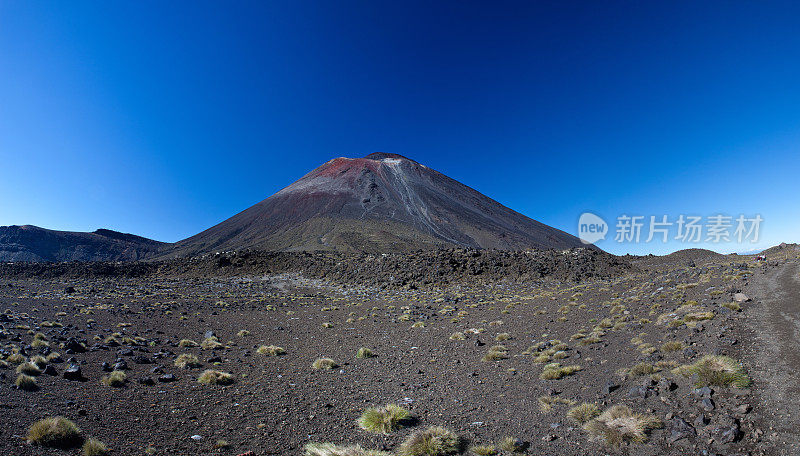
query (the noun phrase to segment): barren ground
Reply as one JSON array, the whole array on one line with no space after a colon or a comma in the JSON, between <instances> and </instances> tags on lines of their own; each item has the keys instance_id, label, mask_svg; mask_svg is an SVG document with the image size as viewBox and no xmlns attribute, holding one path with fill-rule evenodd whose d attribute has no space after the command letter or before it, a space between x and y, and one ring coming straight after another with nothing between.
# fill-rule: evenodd
<instances>
[{"instance_id":1,"label":"barren ground","mask_svg":"<svg viewBox=\"0 0 800 456\"><path fill-rule=\"evenodd\" d=\"M548 281L472 283L468 280L413 289L345 285L288 274L249 274L214 277L151 276L135 278L8 278L0 281L0 310L4 310L0 343L8 366L0 371L2 406L0 440L5 455L78 455L78 450L45 449L25 443L26 429L38 419L61 414L77 423L85 436L97 437L119 455L160 454L213 454L300 455L308 441L353 444L392 451L413 431L433 425L446 426L471 445L495 443L505 435L528 442L527 454L596 455L616 453L642 455L731 454L790 454L797 441L798 363L798 259L791 254L764 264L744 256L629 270L618 277L571 282ZM565 416L570 404L595 403L601 411L617 403L660 419L664 427L650 431L645 442L610 446ZM677 368L697 361L705 355L726 355L742 361L754 384L749 388L714 386L703 396ZM416 424L385 436L360 430L355 421L365 408L389 403L401 404L415 416ZM28 358L57 351L64 361L51 363L56 375L37 375L38 392L16 389L13 352ZM111 364L124 359L128 381L121 388L102 385L103 362ZM232 373L236 381L230 386L203 385L196 380L206 368ZM559 379L541 380L545 364L577 365L581 369ZM183 338L201 342L211 330L223 346L212 349L179 346ZM173 362L182 353L196 354L203 367L180 369ZM332 357L340 366L331 370L313 370L310 364L319 357ZM286 349L283 357L257 354L258 346L275 344ZM70 363L80 365L84 381L66 380L63 375ZM505 359L483 361L491 346L505 345ZM354 355L361 346L371 348L377 357L358 360ZM732 305L736 292L747 292L754 301ZM35 333L42 333L50 347L31 347ZM162 384L158 378L172 373L177 381ZM228 441L228 448L214 449L218 439ZM67 351L76 341L87 348ZM464 340L451 340L453 333L462 333ZM140 383L150 377L154 385Z\"/></svg>"}]
</instances>

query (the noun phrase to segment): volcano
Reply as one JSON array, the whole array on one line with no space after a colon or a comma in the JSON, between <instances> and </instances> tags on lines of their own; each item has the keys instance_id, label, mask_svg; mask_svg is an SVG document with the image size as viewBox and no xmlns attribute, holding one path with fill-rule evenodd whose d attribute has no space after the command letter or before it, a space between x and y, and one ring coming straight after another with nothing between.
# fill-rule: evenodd
<instances>
[{"instance_id":1,"label":"volcano","mask_svg":"<svg viewBox=\"0 0 800 456\"><path fill-rule=\"evenodd\" d=\"M564 249L583 246L578 238L529 218L422 164L397 154L374 153L362 158L335 158L325 163L275 194L238 214L200 233L175 244L164 256L188 256L219 251L254 249L281 251L315 251L320 250L382 252L398 252L436 248L459 247L512 250L533 248L548 249Z\"/></svg>"}]
</instances>

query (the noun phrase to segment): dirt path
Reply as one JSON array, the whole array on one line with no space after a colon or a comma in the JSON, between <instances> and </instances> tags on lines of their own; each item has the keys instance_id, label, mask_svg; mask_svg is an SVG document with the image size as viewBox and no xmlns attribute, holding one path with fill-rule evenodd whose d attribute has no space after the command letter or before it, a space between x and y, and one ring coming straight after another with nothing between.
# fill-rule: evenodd
<instances>
[{"instance_id":1,"label":"dirt path","mask_svg":"<svg viewBox=\"0 0 800 456\"><path fill-rule=\"evenodd\" d=\"M745 292L755 301L748 313L746 320L754 339L748 350L752 376L761 397L758 405L765 419L764 443L769 442L766 454L800 455L800 262L794 260L758 273L752 279Z\"/></svg>"}]
</instances>

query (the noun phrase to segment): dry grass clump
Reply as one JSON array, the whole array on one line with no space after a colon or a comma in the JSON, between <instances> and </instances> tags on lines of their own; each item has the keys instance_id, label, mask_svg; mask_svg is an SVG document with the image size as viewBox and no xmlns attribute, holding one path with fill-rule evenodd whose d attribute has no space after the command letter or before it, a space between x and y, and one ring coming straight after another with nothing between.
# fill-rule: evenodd
<instances>
[{"instance_id":1,"label":"dry grass clump","mask_svg":"<svg viewBox=\"0 0 800 456\"><path fill-rule=\"evenodd\" d=\"M238 331L237 334L238 337L245 337L250 335L250 331L246 330L243 329L243 330Z\"/></svg>"},{"instance_id":2,"label":"dry grass clump","mask_svg":"<svg viewBox=\"0 0 800 456\"><path fill-rule=\"evenodd\" d=\"M26 391L38 391L39 387L34 377L24 374L19 374L15 381L15 386L19 389Z\"/></svg>"},{"instance_id":3,"label":"dry grass clump","mask_svg":"<svg viewBox=\"0 0 800 456\"><path fill-rule=\"evenodd\" d=\"M200 345L203 350L210 350L219 349L225 346L220 342L216 336L212 336L203 340Z\"/></svg>"},{"instance_id":4,"label":"dry grass clump","mask_svg":"<svg viewBox=\"0 0 800 456\"><path fill-rule=\"evenodd\" d=\"M723 304L722 303L722 307L724 307L730 309L730 310L738 312L742 310L741 304L737 302L731 302Z\"/></svg>"},{"instance_id":5,"label":"dry grass clump","mask_svg":"<svg viewBox=\"0 0 800 456\"><path fill-rule=\"evenodd\" d=\"M582 370L581 366L577 365L561 366L560 363L551 363L546 365L545 365L544 369L540 375L540 379L547 380L553 380L562 378L573 374L578 371Z\"/></svg>"},{"instance_id":6,"label":"dry grass clump","mask_svg":"<svg viewBox=\"0 0 800 456\"><path fill-rule=\"evenodd\" d=\"M425 327L425 323L420 321L413 323L411 327L412 328L421 328Z\"/></svg>"},{"instance_id":7,"label":"dry grass clump","mask_svg":"<svg viewBox=\"0 0 800 456\"><path fill-rule=\"evenodd\" d=\"M365 450L359 445L345 446L341 446L330 443L316 443L312 442L305 445L304 449L305 451L304 456L391 456L391 453L375 450Z\"/></svg>"},{"instance_id":8,"label":"dry grass clump","mask_svg":"<svg viewBox=\"0 0 800 456\"><path fill-rule=\"evenodd\" d=\"M590 335L580 339L578 343L579 346L585 346L597 343L601 343L603 341L602 340L599 335L595 334L590 334Z\"/></svg>"},{"instance_id":9,"label":"dry grass clump","mask_svg":"<svg viewBox=\"0 0 800 456\"><path fill-rule=\"evenodd\" d=\"M179 342L178 346L183 348L190 347L197 347L198 345L196 342L190 339L183 339Z\"/></svg>"},{"instance_id":10,"label":"dry grass clump","mask_svg":"<svg viewBox=\"0 0 800 456\"><path fill-rule=\"evenodd\" d=\"M233 384L235 380L232 374L214 370L206 370L199 376L197 381L202 384L213 385L228 385Z\"/></svg>"},{"instance_id":11,"label":"dry grass clump","mask_svg":"<svg viewBox=\"0 0 800 456\"><path fill-rule=\"evenodd\" d=\"M505 453L510 454L515 454L522 453L528 448L528 444L522 440L511 436L507 436L500 440L499 446Z\"/></svg>"},{"instance_id":12,"label":"dry grass clump","mask_svg":"<svg viewBox=\"0 0 800 456\"><path fill-rule=\"evenodd\" d=\"M449 338L449 340L466 340L466 337L464 333L460 332L454 332Z\"/></svg>"},{"instance_id":13,"label":"dry grass clump","mask_svg":"<svg viewBox=\"0 0 800 456\"><path fill-rule=\"evenodd\" d=\"M330 322L325 322L320 325L324 328L332 328L334 325Z\"/></svg>"},{"instance_id":14,"label":"dry grass clump","mask_svg":"<svg viewBox=\"0 0 800 456\"><path fill-rule=\"evenodd\" d=\"M318 370L329 370L337 368L339 365L333 359L327 358L319 358L312 363L312 368Z\"/></svg>"},{"instance_id":15,"label":"dry grass clump","mask_svg":"<svg viewBox=\"0 0 800 456\"><path fill-rule=\"evenodd\" d=\"M110 373L109 375L105 376L101 379L101 383L107 386L117 387L121 387L125 385L127 379L127 375L123 371L115 370Z\"/></svg>"},{"instance_id":16,"label":"dry grass clump","mask_svg":"<svg viewBox=\"0 0 800 456\"><path fill-rule=\"evenodd\" d=\"M73 448L79 445L82 441L80 434L80 430L72 421L60 416L55 417L46 418L36 422L29 428L27 435L28 442L32 444L57 448Z\"/></svg>"},{"instance_id":17,"label":"dry grass clump","mask_svg":"<svg viewBox=\"0 0 800 456\"><path fill-rule=\"evenodd\" d=\"M6 361L12 364L20 364L25 362L26 360L25 356L22 355L18 353L13 353L7 357Z\"/></svg>"},{"instance_id":18,"label":"dry grass clump","mask_svg":"<svg viewBox=\"0 0 800 456\"><path fill-rule=\"evenodd\" d=\"M26 362L19 365L16 370L17 374L22 374L34 376L38 376L42 373L41 369L35 364L31 362Z\"/></svg>"},{"instance_id":19,"label":"dry grass clump","mask_svg":"<svg viewBox=\"0 0 800 456\"><path fill-rule=\"evenodd\" d=\"M260 354L268 356L278 356L285 355L287 351L281 347L274 345L270 345L268 346L262 345L256 351Z\"/></svg>"},{"instance_id":20,"label":"dry grass clump","mask_svg":"<svg viewBox=\"0 0 800 456\"><path fill-rule=\"evenodd\" d=\"M567 406L571 406L575 405L575 401L568 399L566 399L556 396L543 395L545 396L540 396L537 400L539 404L539 409L544 413L550 413L553 409L554 405L562 404Z\"/></svg>"},{"instance_id":21,"label":"dry grass clump","mask_svg":"<svg viewBox=\"0 0 800 456\"><path fill-rule=\"evenodd\" d=\"M357 421L360 428L367 431L377 433L388 434L400 428L408 423L411 416L409 411L404 408L394 404L389 404L382 407L372 407L365 410Z\"/></svg>"},{"instance_id":22,"label":"dry grass clump","mask_svg":"<svg viewBox=\"0 0 800 456\"><path fill-rule=\"evenodd\" d=\"M715 386L745 388L749 386L751 381L739 362L730 357L718 355L706 355L695 363L688 365L681 366L673 370L674 373L688 377L692 377L696 386L699 387L712 385Z\"/></svg>"},{"instance_id":23,"label":"dry grass clump","mask_svg":"<svg viewBox=\"0 0 800 456\"><path fill-rule=\"evenodd\" d=\"M715 315L713 312L707 311L702 312L694 312L686 314L683 318L685 323L692 323L706 320L713 319Z\"/></svg>"},{"instance_id":24,"label":"dry grass clump","mask_svg":"<svg viewBox=\"0 0 800 456\"><path fill-rule=\"evenodd\" d=\"M653 374L659 370L651 364L642 362L636 365L631 368L628 373L628 377L638 377Z\"/></svg>"},{"instance_id":25,"label":"dry grass clump","mask_svg":"<svg viewBox=\"0 0 800 456\"><path fill-rule=\"evenodd\" d=\"M495 456L499 455L499 451L495 445L488 444L486 445L477 445L469 447L469 453L475 456Z\"/></svg>"},{"instance_id":26,"label":"dry grass clump","mask_svg":"<svg viewBox=\"0 0 800 456\"><path fill-rule=\"evenodd\" d=\"M655 416L635 413L629 407L622 405L614 405L595 418L585 424L584 429L595 438L604 440L607 444L615 446L627 441L638 442L645 442L649 431L663 426L662 421Z\"/></svg>"},{"instance_id":27,"label":"dry grass clump","mask_svg":"<svg viewBox=\"0 0 800 456\"><path fill-rule=\"evenodd\" d=\"M363 359L375 357L377 356L372 350L366 347L360 347L357 351L355 357L359 359Z\"/></svg>"},{"instance_id":28,"label":"dry grass clump","mask_svg":"<svg viewBox=\"0 0 800 456\"><path fill-rule=\"evenodd\" d=\"M506 347L502 345L493 345L481 360L485 362L502 360L509 358Z\"/></svg>"},{"instance_id":29,"label":"dry grass clump","mask_svg":"<svg viewBox=\"0 0 800 456\"><path fill-rule=\"evenodd\" d=\"M600 413L599 407L592 403L583 403L579 405L571 408L567 413L567 417L582 425L597 417Z\"/></svg>"},{"instance_id":30,"label":"dry grass clump","mask_svg":"<svg viewBox=\"0 0 800 456\"><path fill-rule=\"evenodd\" d=\"M105 444L98 440L93 438L89 438L91 439L86 440L82 447L82 454L85 456L104 456L110 453Z\"/></svg>"},{"instance_id":31,"label":"dry grass clump","mask_svg":"<svg viewBox=\"0 0 800 456\"><path fill-rule=\"evenodd\" d=\"M509 340L513 337L508 333L499 333L495 338L496 341L500 341L500 342Z\"/></svg>"},{"instance_id":32,"label":"dry grass clump","mask_svg":"<svg viewBox=\"0 0 800 456\"><path fill-rule=\"evenodd\" d=\"M437 426L432 426L426 429L417 431L408 436L399 447L397 452L398 456L447 456L456 454L461 451L461 441L457 435L451 431L445 428Z\"/></svg>"},{"instance_id":33,"label":"dry grass clump","mask_svg":"<svg viewBox=\"0 0 800 456\"><path fill-rule=\"evenodd\" d=\"M684 347L683 343L679 341L669 341L662 344L661 349L665 353L678 351L683 349Z\"/></svg>"},{"instance_id":34,"label":"dry grass clump","mask_svg":"<svg viewBox=\"0 0 800 456\"><path fill-rule=\"evenodd\" d=\"M184 353L177 357L174 363L175 366L182 369L189 368L194 368L202 366L201 364L196 356L192 354Z\"/></svg>"}]
</instances>

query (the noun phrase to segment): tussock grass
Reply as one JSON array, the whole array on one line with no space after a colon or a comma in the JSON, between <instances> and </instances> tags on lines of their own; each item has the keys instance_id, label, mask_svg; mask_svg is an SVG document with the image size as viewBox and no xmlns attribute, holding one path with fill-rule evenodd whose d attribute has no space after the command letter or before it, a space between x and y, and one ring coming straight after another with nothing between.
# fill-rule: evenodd
<instances>
[{"instance_id":1,"label":"tussock grass","mask_svg":"<svg viewBox=\"0 0 800 456\"><path fill-rule=\"evenodd\" d=\"M730 310L738 312L742 310L742 307L740 303L736 302L730 302L728 303L722 304L722 308L723 307L730 309Z\"/></svg>"},{"instance_id":2,"label":"tussock grass","mask_svg":"<svg viewBox=\"0 0 800 456\"><path fill-rule=\"evenodd\" d=\"M544 413L549 413L553 410L553 406L561 404L565 405L570 407L575 405L575 401L555 396L543 395L545 396L540 396L537 400L539 405L539 409Z\"/></svg>"},{"instance_id":3,"label":"tussock grass","mask_svg":"<svg viewBox=\"0 0 800 456\"><path fill-rule=\"evenodd\" d=\"M661 345L661 350L666 353L678 351L683 349L684 347L683 343L679 341L668 341Z\"/></svg>"},{"instance_id":4,"label":"tussock grass","mask_svg":"<svg viewBox=\"0 0 800 456\"><path fill-rule=\"evenodd\" d=\"M359 359L363 359L375 357L377 356L372 350L366 347L360 347L357 351L355 357Z\"/></svg>"},{"instance_id":5,"label":"tussock grass","mask_svg":"<svg viewBox=\"0 0 800 456\"><path fill-rule=\"evenodd\" d=\"M484 445L477 445L469 447L469 453L474 456L498 456L500 452L495 445L488 444Z\"/></svg>"},{"instance_id":6,"label":"tussock grass","mask_svg":"<svg viewBox=\"0 0 800 456\"><path fill-rule=\"evenodd\" d=\"M19 374L15 381L15 386L19 389L26 391L38 391L39 387L34 377L24 374Z\"/></svg>"},{"instance_id":7,"label":"tussock grass","mask_svg":"<svg viewBox=\"0 0 800 456\"><path fill-rule=\"evenodd\" d=\"M636 365L631 368L628 372L628 377L638 377L653 374L659 370L651 364L642 362Z\"/></svg>"},{"instance_id":8,"label":"tussock grass","mask_svg":"<svg viewBox=\"0 0 800 456\"><path fill-rule=\"evenodd\" d=\"M29 443L48 447L61 448L73 448L79 446L82 441L80 434L80 430L72 421L60 416L42 419L33 424L29 429L27 435L27 439Z\"/></svg>"},{"instance_id":9,"label":"tussock grass","mask_svg":"<svg viewBox=\"0 0 800 456\"><path fill-rule=\"evenodd\" d=\"M688 365L681 366L673 370L673 373L687 377L691 377L697 387L713 385L713 386L745 388L749 386L751 381L739 362L730 357L718 355L706 355L695 363Z\"/></svg>"},{"instance_id":10,"label":"tussock grass","mask_svg":"<svg viewBox=\"0 0 800 456\"><path fill-rule=\"evenodd\" d=\"M182 369L189 368L196 368L201 366L199 359L193 354L184 353L177 357L174 363L175 366Z\"/></svg>"},{"instance_id":11,"label":"tussock grass","mask_svg":"<svg viewBox=\"0 0 800 456\"><path fill-rule=\"evenodd\" d=\"M483 362L496 361L505 359L509 358L506 347L502 345L496 345L492 346L482 359Z\"/></svg>"},{"instance_id":12,"label":"tussock grass","mask_svg":"<svg viewBox=\"0 0 800 456\"><path fill-rule=\"evenodd\" d=\"M505 453L516 454L523 453L527 449L529 445L525 442L520 439L510 436L506 436L501 439L499 445Z\"/></svg>"},{"instance_id":13,"label":"tussock grass","mask_svg":"<svg viewBox=\"0 0 800 456\"><path fill-rule=\"evenodd\" d=\"M127 375L123 371L115 370L110 373L109 375L105 376L101 379L101 383L107 386L118 387L124 386L127 380Z\"/></svg>"},{"instance_id":14,"label":"tussock grass","mask_svg":"<svg viewBox=\"0 0 800 456\"><path fill-rule=\"evenodd\" d=\"M202 341L200 345L202 350L210 350L219 349L225 346L220 342L216 336L212 336L207 338Z\"/></svg>"},{"instance_id":15,"label":"tussock grass","mask_svg":"<svg viewBox=\"0 0 800 456\"><path fill-rule=\"evenodd\" d=\"M367 431L377 433L388 434L397 430L409 423L411 416L409 411L404 408L394 404L389 404L382 407L374 407L366 409L357 421L360 428Z\"/></svg>"},{"instance_id":16,"label":"tussock grass","mask_svg":"<svg viewBox=\"0 0 800 456\"><path fill-rule=\"evenodd\" d=\"M197 381L202 384L213 385L228 385L233 384L235 380L232 374L214 370L206 370L199 376Z\"/></svg>"},{"instance_id":17,"label":"tussock grass","mask_svg":"<svg viewBox=\"0 0 800 456\"><path fill-rule=\"evenodd\" d=\"M582 425L586 423L600 415L600 410L594 403L583 403L570 409L567 413L567 417L579 424Z\"/></svg>"},{"instance_id":18,"label":"tussock grass","mask_svg":"<svg viewBox=\"0 0 800 456\"><path fill-rule=\"evenodd\" d=\"M509 340L513 337L508 333L499 333L495 338L495 340L500 342Z\"/></svg>"},{"instance_id":19,"label":"tussock grass","mask_svg":"<svg viewBox=\"0 0 800 456\"><path fill-rule=\"evenodd\" d=\"M22 355L18 353L13 353L7 357L6 361L12 364L20 364L25 362L26 360L25 356Z\"/></svg>"},{"instance_id":20,"label":"tussock grass","mask_svg":"<svg viewBox=\"0 0 800 456\"><path fill-rule=\"evenodd\" d=\"M544 369L540 375L540 379L547 380L553 380L562 378L573 374L578 371L582 370L581 366L577 365L561 366L560 363L551 363L546 365L545 365Z\"/></svg>"},{"instance_id":21,"label":"tussock grass","mask_svg":"<svg viewBox=\"0 0 800 456\"><path fill-rule=\"evenodd\" d=\"M448 338L451 340L466 340L466 337L464 333L460 332L455 332Z\"/></svg>"},{"instance_id":22,"label":"tussock grass","mask_svg":"<svg viewBox=\"0 0 800 456\"><path fill-rule=\"evenodd\" d=\"M600 439L613 446L617 446L624 442L646 442L649 431L663 426L662 421L655 416L635 413L629 407L622 405L614 405L606 410L596 418L585 424L584 428L592 437Z\"/></svg>"},{"instance_id":23,"label":"tussock grass","mask_svg":"<svg viewBox=\"0 0 800 456\"><path fill-rule=\"evenodd\" d=\"M285 355L286 351L281 347L274 345L261 345L256 351L260 354L268 356L278 356Z\"/></svg>"},{"instance_id":24,"label":"tussock grass","mask_svg":"<svg viewBox=\"0 0 800 456\"><path fill-rule=\"evenodd\" d=\"M461 441L457 435L451 431L445 428L437 426L432 426L426 429L415 431L406 438L399 447L397 452L398 456L445 456L454 455L461 452Z\"/></svg>"},{"instance_id":25,"label":"tussock grass","mask_svg":"<svg viewBox=\"0 0 800 456\"><path fill-rule=\"evenodd\" d=\"M37 376L42 373L41 369L35 364L31 362L26 362L19 365L15 371L19 374L23 374L33 376Z\"/></svg>"},{"instance_id":26,"label":"tussock grass","mask_svg":"<svg viewBox=\"0 0 800 456\"><path fill-rule=\"evenodd\" d=\"M250 335L250 331L246 330L243 329L243 330L238 331L237 334L238 337L245 337Z\"/></svg>"},{"instance_id":27,"label":"tussock grass","mask_svg":"<svg viewBox=\"0 0 800 456\"><path fill-rule=\"evenodd\" d=\"M341 446L330 443L317 443L313 442L305 445L304 449L305 451L304 456L391 456L391 453L375 450L368 450L364 449L359 445Z\"/></svg>"},{"instance_id":28,"label":"tussock grass","mask_svg":"<svg viewBox=\"0 0 800 456\"><path fill-rule=\"evenodd\" d=\"M83 456L104 456L110 453L105 444L98 440L93 438L90 438L84 442L82 448L82 452Z\"/></svg>"},{"instance_id":29,"label":"tussock grass","mask_svg":"<svg viewBox=\"0 0 800 456\"><path fill-rule=\"evenodd\" d=\"M319 358L312 363L312 368L318 370L330 370L339 367L338 363L336 363L333 359L327 358Z\"/></svg>"},{"instance_id":30,"label":"tussock grass","mask_svg":"<svg viewBox=\"0 0 800 456\"><path fill-rule=\"evenodd\" d=\"M194 341L190 339L183 339L179 342L178 346L183 348L190 347L196 347L198 346L197 342Z\"/></svg>"}]
</instances>

